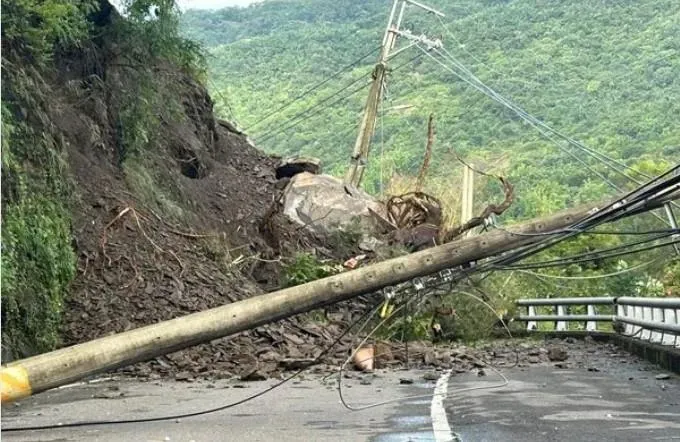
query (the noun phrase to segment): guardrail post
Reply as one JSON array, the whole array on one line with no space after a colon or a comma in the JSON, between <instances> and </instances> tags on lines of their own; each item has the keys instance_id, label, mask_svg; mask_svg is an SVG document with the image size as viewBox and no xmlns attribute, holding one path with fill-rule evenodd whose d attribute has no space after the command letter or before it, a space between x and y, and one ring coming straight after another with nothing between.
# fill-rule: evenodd
<instances>
[{"instance_id":1,"label":"guardrail post","mask_svg":"<svg viewBox=\"0 0 680 442\"><path fill-rule=\"evenodd\" d=\"M663 309L656 307L652 307L652 321L662 323L664 322L664 316ZM651 332L650 341L653 342L659 343L663 342L664 332L653 331Z\"/></svg>"},{"instance_id":2,"label":"guardrail post","mask_svg":"<svg viewBox=\"0 0 680 442\"><path fill-rule=\"evenodd\" d=\"M527 321L527 330L529 331L536 330L538 329L536 321ZM536 315L535 306L531 305L529 306L528 307L528 316L532 317Z\"/></svg>"},{"instance_id":3,"label":"guardrail post","mask_svg":"<svg viewBox=\"0 0 680 442\"><path fill-rule=\"evenodd\" d=\"M617 304L617 316L623 317L623 318L627 317L631 315L631 307L626 305ZM624 323L624 329L622 334L631 336L634 332L633 325Z\"/></svg>"},{"instance_id":4,"label":"guardrail post","mask_svg":"<svg viewBox=\"0 0 680 442\"><path fill-rule=\"evenodd\" d=\"M568 327L567 326L567 322L565 321L557 321L556 324L556 331L566 331ZM560 316L566 316L566 311L565 306L561 305L557 305L557 315Z\"/></svg>"},{"instance_id":5,"label":"guardrail post","mask_svg":"<svg viewBox=\"0 0 680 442\"><path fill-rule=\"evenodd\" d=\"M667 308L663 310L663 322L670 325L675 325L680 324L679 309ZM668 334L664 333L662 339L662 344L667 345L675 346L680 348L680 343L677 335Z\"/></svg>"},{"instance_id":6,"label":"guardrail post","mask_svg":"<svg viewBox=\"0 0 680 442\"><path fill-rule=\"evenodd\" d=\"M597 331L597 322L595 321L587 321L586 324L586 330L589 331ZM597 310L595 306L591 304L587 305L587 313L589 316L593 316L597 315Z\"/></svg>"},{"instance_id":7,"label":"guardrail post","mask_svg":"<svg viewBox=\"0 0 680 442\"><path fill-rule=\"evenodd\" d=\"M652 322L653 321L652 314L652 308L650 307L642 307L642 320L644 321L648 321ZM652 333L652 331L645 328L644 328L641 334L641 339L645 339L646 340L651 341Z\"/></svg>"},{"instance_id":8,"label":"guardrail post","mask_svg":"<svg viewBox=\"0 0 680 442\"><path fill-rule=\"evenodd\" d=\"M633 319L640 320L644 320L643 307L636 305L632 307L632 315ZM637 325L633 327L632 333L636 338L642 339L644 333L643 328Z\"/></svg>"}]
</instances>

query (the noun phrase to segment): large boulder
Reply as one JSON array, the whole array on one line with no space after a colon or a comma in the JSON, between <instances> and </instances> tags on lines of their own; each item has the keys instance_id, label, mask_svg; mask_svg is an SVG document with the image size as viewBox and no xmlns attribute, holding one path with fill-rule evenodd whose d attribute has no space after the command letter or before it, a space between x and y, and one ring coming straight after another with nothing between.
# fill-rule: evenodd
<instances>
[{"instance_id":1,"label":"large boulder","mask_svg":"<svg viewBox=\"0 0 680 442\"><path fill-rule=\"evenodd\" d=\"M296 223L322 233L327 233L334 230L350 226L357 222L366 232L373 232L376 228L376 221L371 211L384 216L384 206L369 194L359 189L346 185L340 180L334 177L326 175L316 175L305 171L292 177L284 192L283 199L283 213Z\"/></svg>"}]
</instances>

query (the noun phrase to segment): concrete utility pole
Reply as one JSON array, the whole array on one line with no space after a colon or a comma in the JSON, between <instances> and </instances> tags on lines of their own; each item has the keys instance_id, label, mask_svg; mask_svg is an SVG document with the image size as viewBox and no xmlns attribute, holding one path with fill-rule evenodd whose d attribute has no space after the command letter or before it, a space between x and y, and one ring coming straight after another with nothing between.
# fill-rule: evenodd
<instances>
[{"instance_id":1,"label":"concrete utility pole","mask_svg":"<svg viewBox=\"0 0 680 442\"><path fill-rule=\"evenodd\" d=\"M65 348L11 363L0 371L1 397L3 403L73 382L97 373L114 369L177 351L184 348L234 334L295 315L379 290L387 287L485 258L545 239L546 235L517 235L512 233L534 234L557 231L583 219L607 203L600 203L586 207L568 210L556 215L524 223L507 230L501 230L461 240L298 286L251 298L216 308Z\"/></svg>"},{"instance_id":2,"label":"concrete utility pole","mask_svg":"<svg viewBox=\"0 0 680 442\"><path fill-rule=\"evenodd\" d=\"M356 187L360 185L367 162L370 148L370 143L375 131L376 117L378 108L382 95L387 67L387 62L396 43L398 35L401 35L400 28L407 4L411 4L431 13L444 17L444 14L413 0L394 0L383 39L380 56L373 72L373 80L370 88L358 134L350 161L350 166L345 178L346 184Z\"/></svg>"}]
</instances>

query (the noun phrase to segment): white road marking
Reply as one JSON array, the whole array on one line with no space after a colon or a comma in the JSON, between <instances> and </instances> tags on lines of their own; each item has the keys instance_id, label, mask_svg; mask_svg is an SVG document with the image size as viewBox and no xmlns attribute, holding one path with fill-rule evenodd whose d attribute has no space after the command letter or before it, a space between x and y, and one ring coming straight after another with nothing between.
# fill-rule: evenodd
<instances>
[{"instance_id":1,"label":"white road marking","mask_svg":"<svg viewBox=\"0 0 680 442\"><path fill-rule=\"evenodd\" d=\"M451 370L448 370L438 379L435 387L431 404L431 418L435 442L454 442L456 439L453 434L449 425L446 412L443 403L446 397Z\"/></svg>"}]
</instances>

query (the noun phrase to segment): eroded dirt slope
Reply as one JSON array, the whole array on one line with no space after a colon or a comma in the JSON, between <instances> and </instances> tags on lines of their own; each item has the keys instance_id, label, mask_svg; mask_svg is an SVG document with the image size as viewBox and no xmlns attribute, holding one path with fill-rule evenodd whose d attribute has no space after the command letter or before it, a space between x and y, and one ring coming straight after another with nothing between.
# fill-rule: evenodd
<instances>
[{"instance_id":1,"label":"eroded dirt slope","mask_svg":"<svg viewBox=\"0 0 680 442\"><path fill-rule=\"evenodd\" d=\"M63 344L70 345L218 306L276 289L280 281L281 259L319 243L319 239L310 236L270 211L277 191L274 167L277 160L258 151L228 123L215 120L212 102L205 89L189 76L166 66L158 68L159 81L165 81L181 104L180 116L162 107L155 108L161 127L147 150L132 156L121 149L121 108L135 78L134 66L126 65L124 56L110 47L101 47L95 63L75 55L64 61L55 82L50 118L68 143L68 161L76 192L73 232L79 270L66 306ZM129 369L138 374L188 376L224 376L239 375L256 369L266 375L280 369L280 358L309 358L343 329L344 323L332 323L322 327L298 318L250 331L234 339L221 340L175 353Z\"/></svg>"}]
</instances>

